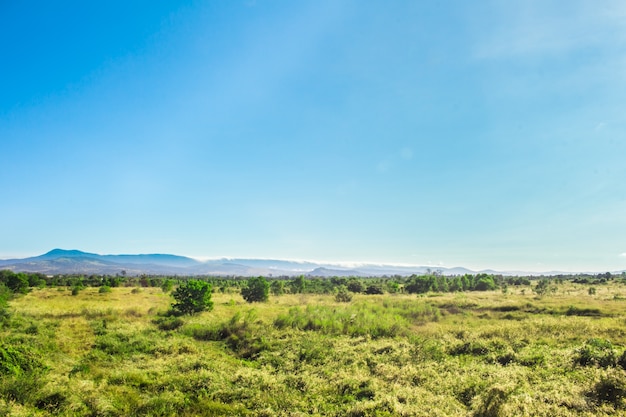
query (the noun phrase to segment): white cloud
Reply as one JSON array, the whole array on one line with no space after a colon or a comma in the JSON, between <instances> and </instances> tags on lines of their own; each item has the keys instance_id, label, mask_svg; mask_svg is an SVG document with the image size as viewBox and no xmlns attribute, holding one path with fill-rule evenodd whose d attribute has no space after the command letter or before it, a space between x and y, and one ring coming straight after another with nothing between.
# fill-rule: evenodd
<instances>
[{"instance_id":1,"label":"white cloud","mask_svg":"<svg viewBox=\"0 0 626 417\"><path fill-rule=\"evenodd\" d=\"M622 257L626 257L626 252L622 252L624 253L620 253L619 256Z\"/></svg>"}]
</instances>

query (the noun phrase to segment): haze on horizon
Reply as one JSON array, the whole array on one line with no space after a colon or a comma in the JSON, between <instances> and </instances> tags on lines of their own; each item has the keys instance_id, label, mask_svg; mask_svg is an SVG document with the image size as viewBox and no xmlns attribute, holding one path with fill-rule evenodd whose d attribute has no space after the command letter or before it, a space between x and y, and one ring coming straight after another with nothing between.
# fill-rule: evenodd
<instances>
[{"instance_id":1,"label":"haze on horizon","mask_svg":"<svg viewBox=\"0 0 626 417\"><path fill-rule=\"evenodd\" d=\"M112 1L99 4L63 0L56 2L0 2L0 153L2 157L0 219L0 258L35 256L58 247L104 254L168 253L199 258L231 257L453 266L481 269L541 271L609 271L626 269L626 115L623 103L626 96L626 3L617 0L436 2L270 1L196 2Z\"/></svg>"}]
</instances>

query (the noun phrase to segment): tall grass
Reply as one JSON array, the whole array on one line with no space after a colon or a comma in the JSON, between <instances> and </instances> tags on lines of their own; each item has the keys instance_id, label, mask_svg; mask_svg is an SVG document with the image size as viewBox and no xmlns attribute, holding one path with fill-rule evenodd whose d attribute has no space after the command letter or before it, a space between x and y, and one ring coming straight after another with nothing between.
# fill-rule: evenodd
<instances>
[{"instance_id":1,"label":"tall grass","mask_svg":"<svg viewBox=\"0 0 626 417\"><path fill-rule=\"evenodd\" d=\"M274 326L279 329L289 328L307 331L313 331L331 335L348 335L353 337L368 336L374 338L406 336L410 333L411 326L429 321L438 320L440 310L427 304L412 300L394 300L384 299L381 303L363 301L349 305L332 306L316 305L309 305L303 308L298 306L290 308L287 313L278 315L274 322Z\"/></svg>"},{"instance_id":2,"label":"tall grass","mask_svg":"<svg viewBox=\"0 0 626 417\"><path fill-rule=\"evenodd\" d=\"M613 294L626 293L625 287L616 283L599 289L592 297L584 287L562 285L556 294L540 297L521 291L426 295L354 295L351 302L337 302L334 296L293 294L270 298L270 302L257 304L252 308L233 293L214 293L215 310L182 319L159 313L167 311L172 299L157 288L134 293L128 288L111 288L110 294L87 288L72 297L69 291L39 290L11 301L8 321L0 331L0 415L120 416L137 415L164 416L222 415L279 416L315 415L338 416L597 416L625 415L626 305Z\"/></svg>"}]
</instances>

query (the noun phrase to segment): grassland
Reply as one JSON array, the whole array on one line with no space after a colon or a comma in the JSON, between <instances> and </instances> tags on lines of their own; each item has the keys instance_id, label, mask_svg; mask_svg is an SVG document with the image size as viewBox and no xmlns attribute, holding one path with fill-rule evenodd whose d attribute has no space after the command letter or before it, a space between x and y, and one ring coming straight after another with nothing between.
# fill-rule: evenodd
<instances>
[{"instance_id":1,"label":"grassland","mask_svg":"<svg viewBox=\"0 0 626 417\"><path fill-rule=\"evenodd\" d=\"M537 297L528 286L499 291L412 295L405 294L355 295L350 303L338 303L332 295L289 294L271 297L268 303L247 304L238 293L213 293L214 310L193 316L173 317L165 315L173 299L158 288L113 288L111 292L100 293L97 288L87 288L74 295L66 287L38 289L10 301L10 315L0 330L0 415L18 416L47 415L76 416L227 416L605 416L626 415L626 285L613 281L590 294L588 285L561 283L554 294Z\"/></svg>"}]
</instances>

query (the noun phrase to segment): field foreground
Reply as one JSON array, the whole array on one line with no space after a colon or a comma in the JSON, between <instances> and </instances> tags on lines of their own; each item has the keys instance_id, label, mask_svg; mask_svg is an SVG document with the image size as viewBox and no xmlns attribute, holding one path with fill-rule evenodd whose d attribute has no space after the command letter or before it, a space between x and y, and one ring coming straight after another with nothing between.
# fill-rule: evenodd
<instances>
[{"instance_id":1,"label":"field foreground","mask_svg":"<svg viewBox=\"0 0 626 417\"><path fill-rule=\"evenodd\" d=\"M44 415L79 416L218 416L222 415L281 416L605 416L626 415L626 285L614 282L591 294L584 285L566 283L555 293L538 298L529 291L429 294L421 296L401 294L356 295L350 303L335 302L335 296L290 294L272 297L268 303L248 304L236 293L213 293L214 310L194 316L170 317L165 315L173 299L159 288L113 288L111 292L99 293L97 288L88 288L74 296L65 288L38 289L11 301L11 315L0 330L0 415L19 416Z\"/></svg>"}]
</instances>

